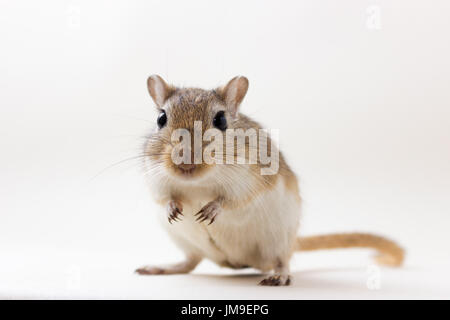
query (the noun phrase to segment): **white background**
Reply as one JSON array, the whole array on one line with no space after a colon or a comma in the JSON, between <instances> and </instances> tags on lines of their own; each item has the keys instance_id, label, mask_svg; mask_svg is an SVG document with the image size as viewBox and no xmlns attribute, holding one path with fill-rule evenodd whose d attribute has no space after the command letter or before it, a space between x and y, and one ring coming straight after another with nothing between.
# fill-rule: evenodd
<instances>
[{"instance_id":1,"label":"white background","mask_svg":"<svg viewBox=\"0 0 450 320\"><path fill-rule=\"evenodd\" d=\"M291 298L450 298L449 266L450 188L450 3L446 1L405 0L291 1L11 1L0 1L0 298ZM251 85L241 110L270 128L280 129L281 148L300 179L304 208L301 231L304 235L328 232L368 231L390 236L407 248L406 266L401 269L374 269L369 251L354 250L297 254L292 261L294 285L288 288L263 288L255 285L263 277L255 271L233 272L204 261L193 275L145 277L134 275L132 270L144 264L174 262L183 257L160 228L137 161L116 162L138 155L142 144L157 115L146 88L147 76L156 73L175 85L214 88L239 74L247 76Z\"/></svg>"}]
</instances>

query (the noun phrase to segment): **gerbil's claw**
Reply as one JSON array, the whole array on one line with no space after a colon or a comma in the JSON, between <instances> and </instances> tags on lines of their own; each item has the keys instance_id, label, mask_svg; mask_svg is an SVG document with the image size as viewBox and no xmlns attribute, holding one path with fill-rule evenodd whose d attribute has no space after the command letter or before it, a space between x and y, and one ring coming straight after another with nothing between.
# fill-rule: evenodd
<instances>
[{"instance_id":1,"label":"gerbil's claw","mask_svg":"<svg viewBox=\"0 0 450 320\"><path fill-rule=\"evenodd\" d=\"M200 211L195 214L195 216L199 216L195 219L200 223L201 223L207 220L211 220L210 221L208 225L212 224L215 220L216 216L220 213L221 209L221 205L216 201L212 201L205 205Z\"/></svg>"},{"instance_id":2,"label":"gerbil's claw","mask_svg":"<svg viewBox=\"0 0 450 320\"><path fill-rule=\"evenodd\" d=\"M182 207L180 203L174 200L171 200L168 205L167 209L168 217L168 221L171 225L174 220L176 222L181 221L180 215L181 216L183 216L182 211Z\"/></svg>"}]
</instances>

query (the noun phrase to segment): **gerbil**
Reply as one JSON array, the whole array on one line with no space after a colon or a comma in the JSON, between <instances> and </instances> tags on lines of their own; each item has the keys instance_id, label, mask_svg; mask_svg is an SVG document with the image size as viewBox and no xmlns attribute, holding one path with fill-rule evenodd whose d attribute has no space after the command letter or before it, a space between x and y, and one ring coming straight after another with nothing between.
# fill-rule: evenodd
<instances>
[{"instance_id":1,"label":"gerbil","mask_svg":"<svg viewBox=\"0 0 450 320\"><path fill-rule=\"evenodd\" d=\"M395 266L403 262L404 252L400 247L388 239L375 235L356 233L303 237L297 235L301 210L301 202L297 179L281 154L276 159L280 166L276 174L262 175L259 170L265 166L258 160L256 164L242 163L225 164L187 163L175 164L171 157L174 146L171 136L175 129L185 129L193 135L195 121L200 121L203 131L214 127L225 136L225 129L261 129L260 125L239 112L239 107L248 89L248 80L241 76L233 78L225 86L212 90L192 88L177 88L167 84L160 76L152 75L147 82L149 92L160 114L153 132L149 135L144 148L145 159L144 164L152 194L164 211L160 216L165 227L171 237L187 256L184 262L165 267L145 266L136 270L140 275L188 273L193 270L203 258L207 258L222 266L237 268L251 267L265 272L274 271L271 275L261 281L261 285L277 286L290 284L289 260L295 251L353 247L367 247L376 249L380 253L378 262ZM234 159L238 158L234 147L231 151ZM247 140L244 148L249 151Z\"/></svg>"}]
</instances>

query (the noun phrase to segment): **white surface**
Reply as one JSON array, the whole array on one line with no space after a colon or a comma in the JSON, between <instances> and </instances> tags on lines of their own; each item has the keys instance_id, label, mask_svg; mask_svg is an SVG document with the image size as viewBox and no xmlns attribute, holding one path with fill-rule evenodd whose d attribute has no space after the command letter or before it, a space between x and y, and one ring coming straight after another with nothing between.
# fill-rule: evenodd
<instances>
[{"instance_id":1,"label":"white surface","mask_svg":"<svg viewBox=\"0 0 450 320\"><path fill-rule=\"evenodd\" d=\"M450 84L449 1L346 1L236 2L182 1L42 1L2 1L0 5L0 88L0 297L98 298L105 297L142 298L449 298L450 188ZM365 251L339 251L297 255L292 263L295 285L289 288L257 288L261 276L241 276L204 262L194 275L144 278L131 274L141 264L174 262L182 257L156 223L153 206L135 160L108 167L112 164L138 154L145 134L157 118L144 82L153 72L176 84L213 88L240 73L250 78L250 88L241 110L271 128L280 128L280 145L293 169L299 174L304 205L301 231L305 234L350 231L378 232L398 240L408 251L405 269L381 269L381 289L367 289L369 254ZM380 30L367 28L367 7L374 5L381 10Z\"/></svg>"},{"instance_id":2,"label":"white surface","mask_svg":"<svg viewBox=\"0 0 450 320\"><path fill-rule=\"evenodd\" d=\"M447 275L449 265L439 261L427 261L412 264L411 260L401 269L378 268L369 262L367 253L357 250L351 250L347 252L328 252L297 255L292 262L294 282L290 287L261 287L256 284L264 277L253 270L235 272L214 266L209 262L202 263L194 273L189 275L139 276L131 272L138 265L148 261L147 254L132 254L128 252L105 253L104 251L96 253L86 251L79 253L40 248L32 251L18 250L7 256L13 261L1 267L0 298L13 299L21 298L32 299L97 299L101 298L106 299L450 299L450 281Z\"/></svg>"}]
</instances>

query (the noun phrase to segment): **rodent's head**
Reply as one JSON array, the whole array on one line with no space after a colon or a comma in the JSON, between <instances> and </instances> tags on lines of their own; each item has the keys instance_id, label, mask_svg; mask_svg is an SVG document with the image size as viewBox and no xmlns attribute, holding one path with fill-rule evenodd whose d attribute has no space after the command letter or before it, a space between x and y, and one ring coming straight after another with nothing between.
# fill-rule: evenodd
<instances>
[{"instance_id":1,"label":"rodent's head","mask_svg":"<svg viewBox=\"0 0 450 320\"><path fill-rule=\"evenodd\" d=\"M238 109L248 89L248 81L246 77L238 76L230 80L225 86L212 90L206 90L195 88L177 88L167 84L159 75L151 75L147 81L148 89L159 113L154 130L149 137L146 143L144 153L148 161L149 173L157 174L164 170L164 174L173 178L191 181L204 177L216 164L195 161L199 147L194 145L196 129L200 126L202 134L209 129L217 134L221 133L225 138L225 130L234 128L238 116ZM191 139L190 143L185 141L191 147L189 153L182 157L188 156L189 161L174 161L173 156L177 143L185 139ZM174 133L184 131L189 137L181 136L180 140L174 142L173 137ZM203 142L199 149L202 154L208 143Z\"/></svg>"}]
</instances>

